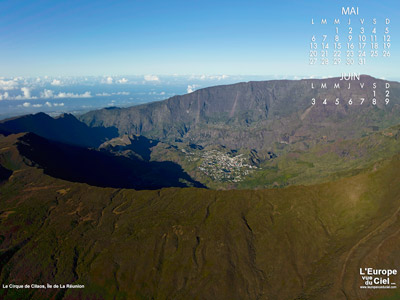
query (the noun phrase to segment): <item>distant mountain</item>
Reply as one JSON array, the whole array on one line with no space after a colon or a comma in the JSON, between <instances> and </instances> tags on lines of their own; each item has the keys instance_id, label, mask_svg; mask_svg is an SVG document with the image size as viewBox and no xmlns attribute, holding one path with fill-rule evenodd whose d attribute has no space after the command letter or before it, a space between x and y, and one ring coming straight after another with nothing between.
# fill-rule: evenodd
<instances>
[{"instance_id":1,"label":"distant mountain","mask_svg":"<svg viewBox=\"0 0 400 300\"><path fill-rule=\"evenodd\" d=\"M233 149L246 147L258 149L268 147L274 142L292 144L310 142L324 135L328 140L356 138L367 132L384 128L400 123L400 83L390 81L390 104L385 104L385 81L368 76L361 76L360 82L354 80L349 90L348 83L340 82L339 78L299 80L295 81L281 80L240 83L201 89L189 94L173 97L163 101L140 105L127 108L101 109L84 114L78 118L91 127L97 126L118 128L119 135L143 135L149 138L169 142L177 140L202 145L223 145ZM374 82L377 86L376 90L377 105L372 104ZM334 89L334 83L341 83L341 89ZM336 98L340 99L341 105L335 105ZM312 105L312 98L316 99L316 105ZM366 98L362 106L360 98ZM327 88L321 88L321 84L326 84ZM322 103L327 97L327 105ZM315 88L311 89L311 83Z\"/></svg>"},{"instance_id":2,"label":"distant mountain","mask_svg":"<svg viewBox=\"0 0 400 300\"><path fill-rule=\"evenodd\" d=\"M83 146L84 147L97 147L107 140L116 137L118 134L116 128L89 127L85 124L79 121L76 117L71 114L64 114L56 118L53 118L44 113L33 114L0 121L0 130L10 133L32 132L45 138L70 144Z\"/></svg>"}]
</instances>

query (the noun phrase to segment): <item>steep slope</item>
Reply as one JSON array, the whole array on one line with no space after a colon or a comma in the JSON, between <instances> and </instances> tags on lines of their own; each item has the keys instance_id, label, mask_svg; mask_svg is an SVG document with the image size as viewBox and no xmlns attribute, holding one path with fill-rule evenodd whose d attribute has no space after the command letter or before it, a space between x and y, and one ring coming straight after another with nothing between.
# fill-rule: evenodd
<instances>
[{"instance_id":1,"label":"steep slope","mask_svg":"<svg viewBox=\"0 0 400 300\"><path fill-rule=\"evenodd\" d=\"M350 89L341 82L341 89L334 89L334 83L340 82L339 78L301 80L293 81L282 80L259 82L251 82L201 89L189 94L174 97L163 101L121 109L104 109L90 112L79 117L89 126L117 127L120 135L127 134L143 135L150 138L167 142L178 140L203 145L223 145L233 149L245 147L259 149L270 146L273 142L296 143L311 141L326 135L328 139L347 138L355 138L376 128L380 129L400 123L400 83L390 81L390 103L385 105L386 92L385 81L362 75L360 82L353 82ZM372 104L374 82L376 85L377 106ZM335 98L340 98L341 104L335 105ZM329 99L326 106L322 103L325 98ZM317 105L312 105L312 98L316 99ZM361 105L361 98L365 98L365 102ZM320 86L326 82L326 89ZM317 88L312 90L311 83ZM352 104L348 103L352 98Z\"/></svg>"},{"instance_id":2,"label":"steep slope","mask_svg":"<svg viewBox=\"0 0 400 300\"><path fill-rule=\"evenodd\" d=\"M97 147L106 140L117 136L117 130L114 128L89 127L70 114L64 114L56 118L53 118L44 113L38 113L34 115L28 115L11 119L4 120L0 122L0 129L11 133L32 132L45 138L52 140L85 147Z\"/></svg>"},{"instance_id":3,"label":"steep slope","mask_svg":"<svg viewBox=\"0 0 400 300\"><path fill-rule=\"evenodd\" d=\"M269 190L215 191L193 188L179 189L173 188L151 191L139 191L92 187L87 185L60 180L44 174L42 170L31 167L15 146L15 137L9 136L0 140L0 165L14 173L0 188L0 283L32 284L84 284L85 289L0 289L1 299L89 299L226 299L333 300L399 299L396 290L362 290L359 267L394 268L400 265L400 156L374 164L356 176L325 184ZM390 278L399 285L400 276Z\"/></svg>"}]
</instances>

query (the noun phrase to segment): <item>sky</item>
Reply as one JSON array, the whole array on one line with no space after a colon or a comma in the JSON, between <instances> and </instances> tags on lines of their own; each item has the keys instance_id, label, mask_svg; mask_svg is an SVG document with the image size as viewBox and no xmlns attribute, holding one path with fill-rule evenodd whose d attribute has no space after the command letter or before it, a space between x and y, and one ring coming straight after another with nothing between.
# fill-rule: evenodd
<instances>
[{"instance_id":1,"label":"sky","mask_svg":"<svg viewBox=\"0 0 400 300\"><path fill-rule=\"evenodd\" d=\"M309 66L309 45L312 34L333 33L334 27L311 26L311 18L341 19L341 6L359 6L360 16L367 19L377 18L379 23L389 16L392 42L391 59L383 61L379 59L360 68L354 65L351 70L383 77L394 77L399 63L398 47L400 2L396 0L378 1L374 0L352 1L321 0L287 1L248 0L244 1L176 0L90 1L47 1L8 0L0 2L0 76L67 76L79 75L204 74L259 75L338 76L344 68L331 66Z\"/></svg>"}]
</instances>

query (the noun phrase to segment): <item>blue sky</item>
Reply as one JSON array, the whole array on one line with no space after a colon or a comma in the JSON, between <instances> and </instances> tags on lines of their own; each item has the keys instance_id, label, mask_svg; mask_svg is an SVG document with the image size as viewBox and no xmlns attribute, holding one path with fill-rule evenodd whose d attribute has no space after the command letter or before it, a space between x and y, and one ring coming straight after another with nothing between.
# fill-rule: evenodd
<instances>
[{"instance_id":1,"label":"blue sky","mask_svg":"<svg viewBox=\"0 0 400 300\"><path fill-rule=\"evenodd\" d=\"M381 77L396 78L399 62L399 24L400 4L398 0L380 1L373 0L353 1L316 0L300 1L268 1L264 0L220 1L199 0L137 1L31 1L12 0L0 2L0 76L24 76L105 75L176 74L195 74L337 76L343 71L355 71ZM375 17L382 22L387 16L392 20L390 25L392 41L391 56L389 60L377 60L361 67L346 68L308 65L308 46L312 33L322 33L324 28L310 26L310 18L341 18L341 6L359 6L361 17L370 18Z\"/></svg>"}]
</instances>

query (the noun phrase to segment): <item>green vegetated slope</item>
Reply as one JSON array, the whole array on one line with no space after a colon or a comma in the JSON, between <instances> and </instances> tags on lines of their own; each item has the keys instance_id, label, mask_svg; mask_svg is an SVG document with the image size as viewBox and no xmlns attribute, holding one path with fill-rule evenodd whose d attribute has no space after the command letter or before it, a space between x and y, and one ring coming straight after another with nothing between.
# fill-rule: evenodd
<instances>
[{"instance_id":1,"label":"green vegetated slope","mask_svg":"<svg viewBox=\"0 0 400 300\"><path fill-rule=\"evenodd\" d=\"M260 168L246 177L243 181L238 184L238 188L253 188L280 187L295 184L311 184L330 181L341 177L354 175L373 163L385 158L389 158L400 151L400 126L394 126L381 131L368 134L361 138L357 139L330 141L322 141L310 149L304 150L296 150L284 152L276 158L267 161L259 166Z\"/></svg>"},{"instance_id":2,"label":"green vegetated slope","mask_svg":"<svg viewBox=\"0 0 400 300\"><path fill-rule=\"evenodd\" d=\"M309 148L301 148L298 144L289 145L277 143L269 148L257 151L246 149L241 149L233 154L232 150L217 146L209 146L199 149L193 149L182 143L176 143L176 147L162 143L152 148L152 159L157 160L169 160L180 164L191 177L214 189L228 189L232 188L245 189L283 187L295 184L302 184L307 185L331 181L343 177L348 177L356 174L373 163L392 156L400 151L400 126L395 126L383 130L366 134L361 138L345 140L341 139L335 140L329 140L322 138Z\"/></svg>"},{"instance_id":3,"label":"green vegetated slope","mask_svg":"<svg viewBox=\"0 0 400 300\"><path fill-rule=\"evenodd\" d=\"M56 179L44 174L42 170L29 166L31 162L19 154L15 142L21 135L12 135L0 139L0 164L13 173L2 177L0 185L0 284L24 283L53 284L78 283L85 285L85 289L12 290L0 288L0 299L164 299L235 299L330 300L395 299L399 296L388 290L363 290L358 288L362 283L358 273L360 267L393 268L400 265L400 154L370 165L357 175L322 184L263 190L238 190L220 191L192 188L171 188L149 191L103 188ZM400 276L393 278L399 286Z\"/></svg>"}]
</instances>

